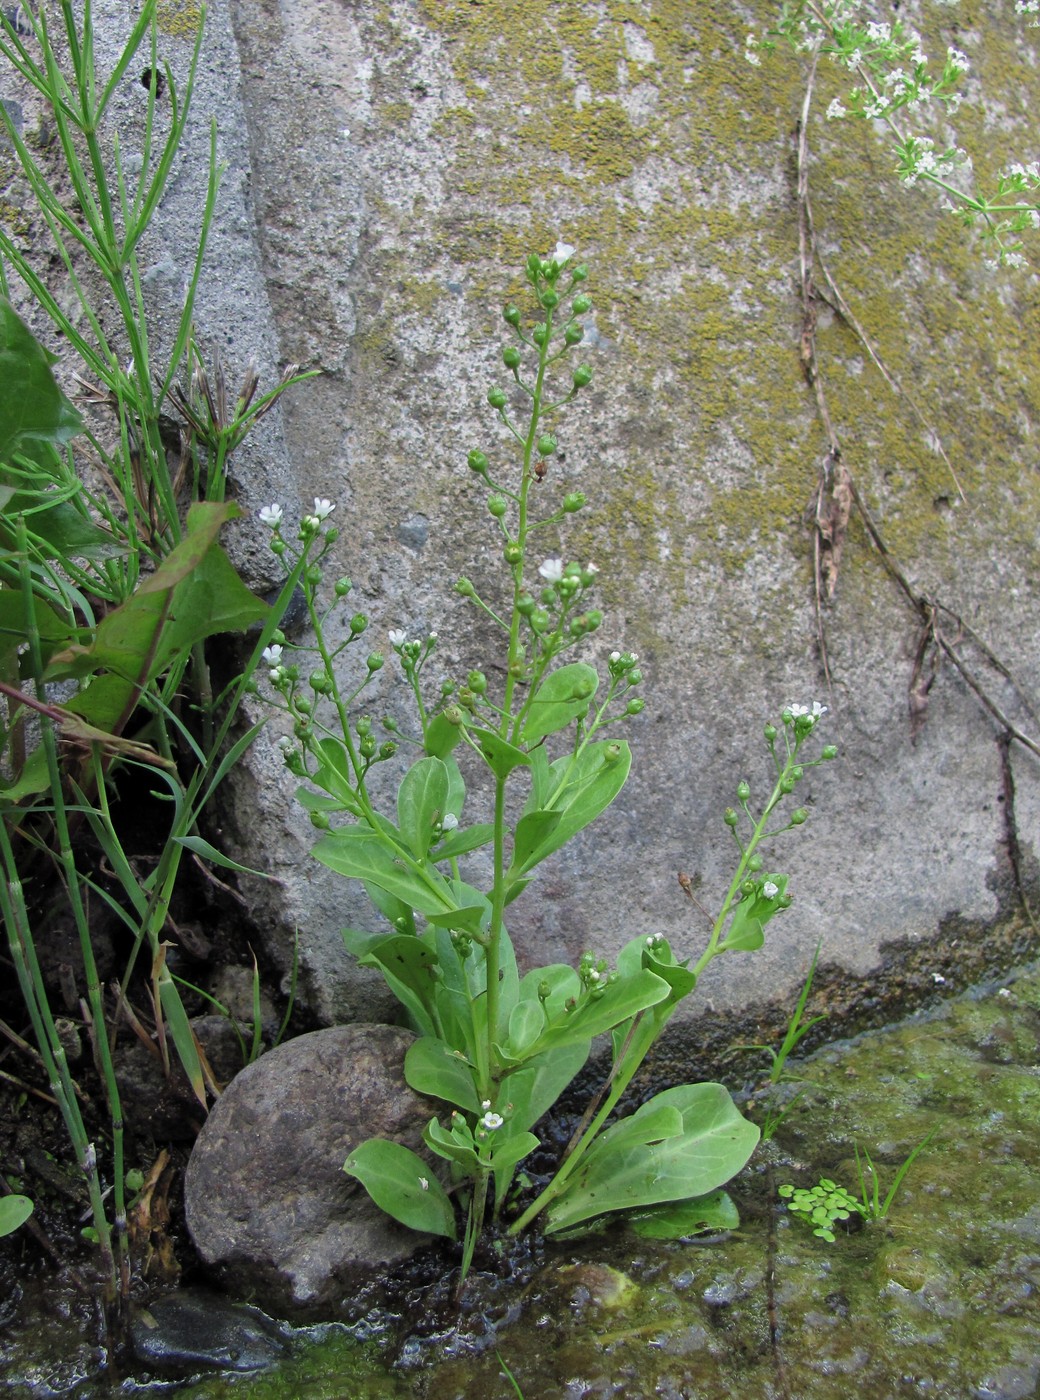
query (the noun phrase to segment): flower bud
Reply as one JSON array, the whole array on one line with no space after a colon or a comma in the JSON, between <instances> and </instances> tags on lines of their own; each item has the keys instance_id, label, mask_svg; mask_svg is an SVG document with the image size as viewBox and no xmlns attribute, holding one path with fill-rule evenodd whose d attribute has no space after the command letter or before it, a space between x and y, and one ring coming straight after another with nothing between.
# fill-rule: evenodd
<instances>
[{"instance_id":1,"label":"flower bud","mask_svg":"<svg viewBox=\"0 0 1040 1400\"><path fill-rule=\"evenodd\" d=\"M572 280L574 282L582 282L586 280L588 276L588 268L586 264L582 263L570 269Z\"/></svg>"},{"instance_id":2,"label":"flower bud","mask_svg":"<svg viewBox=\"0 0 1040 1400\"><path fill-rule=\"evenodd\" d=\"M554 454L557 449L557 440L552 434L544 434L537 439L536 450L541 457L548 457Z\"/></svg>"},{"instance_id":3,"label":"flower bud","mask_svg":"<svg viewBox=\"0 0 1040 1400\"><path fill-rule=\"evenodd\" d=\"M563 500L562 507L565 513L575 513L583 508L587 504L587 499L584 493L580 492L574 492L566 495Z\"/></svg>"},{"instance_id":4,"label":"flower bud","mask_svg":"<svg viewBox=\"0 0 1040 1400\"><path fill-rule=\"evenodd\" d=\"M502 352L502 359L504 364L508 369L513 370L518 369L521 363L521 355L519 350L514 346L506 346Z\"/></svg>"},{"instance_id":5,"label":"flower bud","mask_svg":"<svg viewBox=\"0 0 1040 1400\"><path fill-rule=\"evenodd\" d=\"M808 818L809 814L808 810L804 808L799 808L792 813L790 819L791 826L797 826L805 823Z\"/></svg>"},{"instance_id":6,"label":"flower bud","mask_svg":"<svg viewBox=\"0 0 1040 1400\"><path fill-rule=\"evenodd\" d=\"M751 896L758 893L758 887L753 879L745 879L741 885L741 891L744 896Z\"/></svg>"},{"instance_id":7,"label":"flower bud","mask_svg":"<svg viewBox=\"0 0 1040 1400\"><path fill-rule=\"evenodd\" d=\"M761 869L763 864L763 858L759 855L754 855L747 861L747 868L754 873Z\"/></svg>"},{"instance_id":8,"label":"flower bud","mask_svg":"<svg viewBox=\"0 0 1040 1400\"><path fill-rule=\"evenodd\" d=\"M596 630L602 625L603 619L603 613L599 610L591 610L584 615L587 631L591 632Z\"/></svg>"},{"instance_id":9,"label":"flower bud","mask_svg":"<svg viewBox=\"0 0 1040 1400\"><path fill-rule=\"evenodd\" d=\"M640 669L637 667L628 671L627 679L630 686L637 686L641 683L643 676Z\"/></svg>"},{"instance_id":10,"label":"flower bud","mask_svg":"<svg viewBox=\"0 0 1040 1400\"><path fill-rule=\"evenodd\" d=\"M619 760L621 755L621 745L615 742L607 745L604 751L604 762L610 767Z\"/></svg>"},{"instance_id":11,"label":"flower bud","mask_svg":"<svg viewBox=\"0 0 1040 1400\"><path fill-rule=\"evenodd\" d=\"M793 901L790 895L785 893L777 898L776 902L778 909L784 909L789 908Z\"/></svg>"},{"instance_id":12,"label":"flower bud","mask_svg":"<svg viewBox=\"0 0 1040 1400\"><path fill-rule=\"evenodd\" d=\"M540 347L545 343L548 333L548 327L543 323L538 323L532 330L531 334L533 342Z\"/></svg>"},{"instance_id":13,"label":"flower bud","mask_svg":"<svg viewBox=\"0 0 1040 1400\"><path fill-rule=\"evenodd\" d=\"M575 322L569 322L565 328L564 333L564 340L566 345L570 347L579 344L584 338L584 328L579 324Z\"/></svg>"},{"instance_id":14,"label":"flower bud","mask_svg":"<svg viewBox=\"0 0 1040 1400\"><path fill-rule=\"evenodd\" d=\"M365 738L371 733L372 719L368 716L362 716L356 721L355 728L357 733L360 738Z\"/></svg>"},{"instance_id":15,"label":"flower bud","mask_svg":"<svg viewBox=\"0 0 1040 1400\"><path fill-rule=\"evenodd\" d=\"M550 625L550 614L544 609L539 608L530 614L529 623L533 630L539 634L545 631Z\"/></svg>"},{"instance_id":16,"label":"flower bud","mask_svg":"<svg viewBox=\"0 0 1040 1400\"><path fill-rule=\"evenodd\" d=\"M377 743L374 737L369 736L361 740L359 744L359 751L362 757L366 759L370 759L374 758L377 752Z\"/></svg>"},{"instance_id":17,"label":"flower bud","mask_svg":"<svg viewBox=\"0 0 1040 1400\"><path fill-rule=\"evenodd\" d=\"M380 653L372 653L367 659L367 668L371 674L379 670L384 666L385 662L384 656Z\"/></svg>"},{"instance_id":18,"label":"flower bud","mask_svg":"<svg viewBox=\"0 0 1040 1400\"><path fill-rule=\"evenodd\" d=\"M477 695L484 695L487 691L487 678L482 672L476 671L470 671L468 678L468 687Z\"/></svg>"},{"instance_id":19,"label":"flower bud","mask_svg":"<svg viewBox=\"0 0 1040 1400\"><path fill-rule=\"evenodd\" d=\"M636 697L629 699L626 705L626 714L632 716L640 714L645 707L645 702L642 698Z\"/></svg>"},{"instance_id":20,"label":"flower bud","mask_svg":"<svg viewBox=\"0 0 1040 1400\"><path fill-rule=\"evenodd\" d=\"M483 475L487 473L489 465L486 455L480 451L476 449L470 451L467 457L467 464L470 470L478 474Z\"/></svg>"},{"instance_id":21,"label":"flower bud","mask_svg":"<svg viewBox=\"0 0 1040 1400\"><path fill-rule=\"evenodd\" d=\"M536 600L530 595L525 593L521 595L516 604L517 610L521 616L530 617L536 607Z\"/></svg>"},{"instance_id":22,"label":"flower bud","mask_svg":"<svg viewBox=\"0 0 1040 1400\"><path fill-rule=\"evenodd\" d=\"M530 254L526 263L526 269L530 277L536 277L541 274L542 268L542 259L536 254Z\"/></svg>"},{"instance_id":23,"label":"flower bud","mask_svg":"<svg viewBox=\"0 0 1040 1400\"><path fill-rule=\"evenodd\" d=\"M750 785L745 781L741 781L738 785L736 792L739 801L746 802L750 797Z\"/></svg>"},{"instance_id":24,"label":"flower bud","mask_svg":"<svg viewBox=\"0 0 1040 1400\"><path fill-rule=\"evenodd\" d=\"M326 544L331 545L333 544L339 539L340 531L337 527L333 527L326 530L325 535Z\"/></svg>"},{"instance_id":25,"label":"flower bud","mask_svg":"<svg viewBox=\"0 0 1040 1400\"><path fill-rule=\"evenodd\" d=\"M777 731L774 725L767 723L764 728L764 736L767 742L771 744L774 742L777 736Z\"/></svg>"},{"instance_id":26,"label":"flower bud","mask_svg":"<svg viewBox=\"0 0 1040 1400\"><path fill-rule=\"evenodd\" d=\"M732 828L736 827L739 819L738 814L733 808L727 808L724 813L723 819L725 824Z\"/></svg>"},{"instance_id":27,"label":"flower bud","mask_svg":"<svg viewBox=\"0 0 1040 1400\"><path fill-rule=\"evenodd\" d=\"M835 759L838 755L838 750L836 746L832 745L826 745L821 752L821 759L827 761Z\"/></svg>"},{"instance_id":28,"label":"flower bud","mask_svg":"<svg viewBox=\"0 0 1040 1400\"><path fill-rule=\"evenodd\" d=\"M576 390L584 389L591 381L593 376L591 368L586 364L583 363L575 369L573 377L573 385Z\"/></svg>"},{"instance_id":29,"label":"flower bud","mask_svg":"<svg viewBox=\"0 0 1040 1400\"><path fill-rule=\"evenodd\" d=\"M537 993L539 998L543 1003L550 997L552 990L550 982L544 979L538 983Z\"/></svg>"},{"instance_id":30,"label":"flower bud","mask_svg":"<svg viewBox=\"0 0 1040 1400\"><path fill-rule=\"evenodd\" d=\"M794 781L790 775L785 774L780 780L778 785L780 790L784 795L788 795L793 791L794 785Z\"/></svg>"},{"instance_id":31,"label":"flower bud","mask_svg":"<svg viewBox=\"0 0 1040 1400\"><path fill-rule=\"evenodd\" d=\"M487 392L487 401L492 408L498 411L504 409L507 401L507 397L504 391L497 387L494 387Z\"/></svg>"},{"instance_id":32,"label":"flower bud","mask_svg":"<svg viewBox=\"0 0 1040 1400\"><path fill-rule=\"evenodd\" d=\"M330 694L333 688L333 684L327 673L323 671L317 671L312 673L309 679L310 686L317 694L326 695Z\"/></svg>"},{"instance_id":33,"label":"flower bud","mask_svg":"<svg viewBox=\"0 0 1040 1400\"><path fill-rule=\"evenodd\" d=\"M502 518L508 510L508 503L506 499L499 495L494 495L488 498L487 505L488 510L491 515L496 518Z\"/></svg>"},{"instance_id":34,"label":"flower bud","mask_svg":"<svg viewBox=\"0 0 1040 1400\"><path fill-rule=\"evenodd\" d=\"M461 708L456 705L452 705L445 708L442 712L443 716L448 723L456 727L460 727L464 722L465 717Z\"/></svg>"},{"instance_id":35,"label":"flower bud","mask_svg":"<svg viewBox=\"0 0 1040 1400\"><path fill-rule=\"evenodd\" d=\"M515 541L509 541L505 546L503 552L503 556L505 560L510 566L514 566L522 562L523 558L523 550L519 543Z\"/></svg>"},{"instance_id":36,"label":"flower bud","mask_svg":"<svg viewBox=\"0 0 1040 1400\"><path fill-rule=\"evenodd\" d=\"M800 765L794 765L790 771L790 775L793 781L796 783L801 780L804 775L804 768Z\"/></svg>"},{"instance_id":37,"label":"flower bud","mask_svg":"<svg viewBox=\"0 0 1040 1400\"><path fill-rule=\"evenodd\" d=\"M285 541L276 536L270 540L270 546L271 552L280 557L285 553L287 547Z\"/></svg>"},{"instance_id":38,"label":"flower bud","mask_svg":"<svg viewBox=\"0 0 1040 1400\"><path fill-rule=\"evenodd\" d=\"M271 636L271 645L285 645L286 641L286 637L284 633L281 629L276 629Z\"/></svg>"},{"instance_id":39,"label":"flower bud","mask_svg":"<svg viewBox=\"0 0 1040 1400\"><path fill-rule=\"evenodd\" d=\"M391 758L396 754L398 746L393 740L387 740L380 745L378 753L381 760L387 760Z\"/></svg>"},{"instance_id":40,"label":"flower bud","mask_svg":"<svg viewBox=\"0 0 1040 1400\"><path fill-rule=\"evenodd\" d=\"M551 312L559 303L560 297L554 290L548 290L541 295L540 302L542 307Z\"/></svg>"},{"instance_id":41,"label":"flower bud","mask_svg":"<svg viewBox=\"0 0 1040 1400\"><path fill-rule=\"evenodd\" d=\"M312 811L309 815L310 821L313 827L319 830L327 830L330 824L330 820L328 814L322 811Z\"/></svg>"},{"instance_id":42,"label":"flower bud","mask_svg":"<svg viewBox=\"0 0 1040 1400\"><path fill-rule=\"evenodd\" d=\"M310 587L315 588L320 586L322 579L322 573L321 568L317 565L310 565L305 572L305 578L306 582Z\"/></svg>"},{"instance_id":43,"label":"flower bud","mask_svg":"<svg viewBox=\"0 0 1040 1400\"><path fill-rule=\"evenodd\" d=\"M369 622L367 616L362 613L357 613L350 619L349 626L352 635L355 636L359 635L367 629Z\"/></svg>"},{"instance_id":44,"label":"flower bud","mask_svg":"<svg viewBox=\"0 0 1040 1400\"><path fill-rule=\"evenodd\" d=\"M313 711L313 702L304 696L300 696L295 699L294 704L296 712L304 716L309 716Z\"/></svg>"},{"instance_id":45,"label":"flower bud","mask_svg":"<svg viewBox=\"0 0 1040 1400\"><path fill-rule=\"evenodd\" d=\"M470 580L467 577L463 576L456 581L455 590L458 594L464 597L471 597L475 596L475 590Z\"/></svg>"},{"instance_id":46,"label":"flower bud","mask_svg":"<svg viewBox=\"0 0 1040 1400\"><path fill-rule=\"evenodd\" d=\"M507 324L517 329L521 322L521 313L518 307L512 304L508 304L503 311L503 318Z\"/></svg>"},{"instance_id":47,"label":"flower bud","mask_svg":"<svg viewBox=\"0 0 1040 1400\"><path fill-rule=\"evenodd\" d=\"M342 577L335 582L334 589L336 598L342 598L348 595L353 586L351 580L347 577Z\"/></svg>"}]
</instances>

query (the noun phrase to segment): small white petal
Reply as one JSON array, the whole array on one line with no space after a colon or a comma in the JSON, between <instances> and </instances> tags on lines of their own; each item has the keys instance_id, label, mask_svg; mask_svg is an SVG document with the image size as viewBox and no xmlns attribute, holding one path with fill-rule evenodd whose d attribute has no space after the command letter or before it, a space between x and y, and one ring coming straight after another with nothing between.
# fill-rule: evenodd
<instances>
[{"instance_id":1,"label":"small white petal","mask_svg":"<svg viewBox=\"0 0 1040 1400\"><path fill-rule=\"evenodd\" d=\"M551 558L544 561L538 568L539 575L549 583L556 583L562 580L564 567L561 558Z\"/></svg>"},{"instance_id":2,"label":"small white petal","mask_svg":"<svg viewBox=\"0 0 1040 1400\"><path fill-rule=\"evenodd\" d=\"M575 253L575 248L561 241L558 241L552 260L562 267Z\"/></svg>"}]
</instances>

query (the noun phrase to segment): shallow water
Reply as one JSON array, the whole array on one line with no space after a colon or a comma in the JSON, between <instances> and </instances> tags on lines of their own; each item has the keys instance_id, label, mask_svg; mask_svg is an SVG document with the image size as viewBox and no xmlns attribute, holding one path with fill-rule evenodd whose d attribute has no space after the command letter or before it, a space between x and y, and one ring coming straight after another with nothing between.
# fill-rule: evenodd
<instances>
[{"instance_id":1,"label":"shallow water","mask_svg":"<svg viewBox=\"0 0 1040 1400\"><path fill-rule=\"evenodd\" d=\"M526 1400L596 1397L681 1400L892 1400L905 1396L967 1400L1024 1400L1040 1392L1040 975L1036 971L889 1028L830 1046L799 1066L806 1093L730 1191L743 1216L740 1230L714 1243L658 1243L621 1229L549 1250L516 1281L476 1277L462 1327L454 1329L441 1295L421 1339L402 1342L389 1315L374 1311L358 1329L330 1327L295 1333L292 1355L272 1372L235 1378L217 1376L177 1386L180 1396L377 1400L415 1396L451 1400L494 1400L517 1395L498 1359L508 1364ZM775 1195L783 1181L809 1187L825 1175L857 1192L854 1144L868 1150L878 1170L882 1199L900 1163L933 1128L937 1133L914 1163L887 1217L825 1242L789 1215ZM57 1361L40 1363L28 1394L99 1395L97 1385L61 1386Z\"/></svg>"}]
</instances>

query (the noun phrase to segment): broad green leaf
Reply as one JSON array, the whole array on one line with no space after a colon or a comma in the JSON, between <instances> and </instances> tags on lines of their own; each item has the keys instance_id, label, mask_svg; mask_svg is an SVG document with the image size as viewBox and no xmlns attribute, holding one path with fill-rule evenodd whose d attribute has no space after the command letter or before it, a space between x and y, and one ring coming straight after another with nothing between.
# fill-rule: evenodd
<instances>
[{"instance_id":1,"label":"broad green leaf","mask_svg":"<svg viewBox=\"0 0 1040 1400\"><path fill-rule=\"evenodd\" d=\"M0 399L0 463L10 462L13 452L26 440L67 441L81 430L83 420L59 388L51 367L57 360L34 337L17 315L8 299L0 296L0 384L4 385Z\"/></svg>"},{"instance_id":2,"label":"broad green leaf","mask_svg":"<svg viewBox=\"0 0 1040 1400\"><path fill-rule=\"evenodd\" d=\"M475 1172L479 1164L479 1159L470 1138L443 1128L438 1119L433 1118L423 1133L423 1138L430 1150L447 1160L457 1163L469 1172Z\"/></svg>"},{"instance_id":3,"label":"broad green leaf","mask_svg":"<svg viewBox=\"0 0 1040 1400\"><path fill-rule=\"evenodd\" d=\"M541 858L537 853L547 842L562 819L563 811L550 809L531 811L522 816L516 826L511 865L511 869L518 870L528 869Z\"/></svg>"},{"instance_id":4,"label":"broad green leaf","mask_svg":"<svg viewBox=\"0 0 1040 1400\"><path fill-rule=\"evenodd\" d=\"M492 731L486 730L470 731L482 755L496 777L504 779L517 767L529 765L529 756L522 750L507 742Z\"/></svg>"},{"instance_id":5,"label":"broad green leaf","mask_svg":"<svg viewBox=\"0 0 1040 1400\"><path fill-rule=\"evenodd\" d=\"M428 1164L402 1144L382 1139L370 1139L355 1146L347 1157L342 1170L360 1181L377 1206L399 1222L414 1230L455 1239L456 1233L455 1217L450 1200Z\"/></svg>"},{"instance_id":6,"label":"broad green leaf","mask_svg":"<svg viewBox=\"0 0 1040 1400\"><path fill-rule=\"evenodd\" d=\"M557 1101L564 1090L585 1065L591 1048L591 1041L584 1041L561 1047L524 1061L520 1068L509 1071L502 1081L503 1089L511 1106L509 1125L511 1131L517 1133L532 1128ZM496 1170L495 1177L496 1202L500 1204L504 1200L513 1176L513 1167Z\"/></svg>"},{"instance_id":7,"label":"broad green leaf","mask_svg":"<svg viewBox=\"0 0 1040 1400\"><path fill-rule=\"evenodd\" d=\"M772 883L776 888L776 894L767 896L760 890L743 898L734 913L725 938L719 946L723 949L731 951L754 951L764 944L764 927L781 908L780 901L785 893L789 877L781 874L770 874L761 877L761 885Z\"/></svg>"},{"instance_id":8,"label":"broad green leaf","mask_svg":"<svg viewBox=\"0 0 1040 1400\"><path fill-rule=\"evenodd\" d=\"M249 593L215 540L222 524L242 513L234 503L198 502L189 510L185 535L154 572L143 579L129 600L106 615L98 626L90 646L73 645L52 657L50 671L56 676L84 677L102 669L143 683L161 673L173 658L208 636L221 631L242 630L268 613L267 605Z\"/></svg>"},{"instance_id":9,"label":"broad green leaf","mask_svg":"<svg viewBox=\"0 0 1040 1400\"><path fill-rule=\"evenodd\" d=\"M462 737L464 727L462 723L453 723L442 713L435 716L426 728L424 747L427 754L443 760L458 744Z\"/></svg>"},{"instance_id":10,"label":"broad green leaf","mask_svg":"<svg viewBox=\"0 0 1040 1400\"><path fill-rule=\"evenodd\" d=\"M648 970L641 970L637 975L609 984L600 995L590 998L573 1010L556 1017L547 1027L533 1048L535 1053L568 1044L594 1038L622 1022L666 999L670 990L667 983Z\"/></svg>"},{"instance_id":11,"label":"broad green leaf","mask_svg":"<svg viewBox=\"0 0 1040 1400\"><path fill-rule=\"evenodd\" d=\"M438 861L455 858L490 844L494 836L494 827L489 823L477 823L469 827L456 829L437 844L430 853L431 859Z\"/></svg>"},{"instance_id":12,"label":"broad green leaf","mask_svg":"<svg viewBox=\"0 0 1040 1400\"><path fill-rule=\"evenodd\" d=\"M371 883L426 915L441 913L454 907L447 884L432 867L422 876L407 865L403 858L396 858L381 838L370 830L358 827L348 827L324 833L312 850L315 857L337 873Z\"/></svg>"},{"instance_id":13,"label":"broad green leaf","mask_svg":"<svg viewBox=\"0 0 1040 1400\"><path fill-rule=\"evenodd\" d=\"M19 1228L31 1215L34 1207L32 1200L23 1195L15 1194L0 1198L0 1237L10 1235Z\"/></svg>"},{"instance_id":14,"label":"broad green leaf","mask_svg":"<svg viewBox=\"0 0 1040 1400\"><path fill-rule=\"evenodd\" d=\"M562 1193L549 1208L546 1234L564 1230L605 1213L703 1196L725 1184L745 1165L759 1138L759 1129L741 1116L725 1088L717 1084L682 1085L656 1096L629 1118L603 1133L589 1150ZM640 1118L660 1124L662 1108L677 1108L682 1118L682 1132L660 1141L641 1142Z\"/></svg>"},{"instance_id":15,"label":"broad green leaf","mask_svg":"<svg viewBox=\"0 0 1040 1400\"><path fill-rule=\"evenodd\" d=\"M344 928L341 932L347 950L353 954L363 966L379 968L390 990L406 1009L413 1029L420 1035L435 1036L438 1030L430 1011L436 989L429 985L434 979L427 969L436 959L432 956L426 961L429 951L413 932L400 934L371 933ZM385 961L376 956L376 949L398 937L412 940L423 951L418 957L418 966L412 966L406 955L402 964L388 949ZM428 982L423 982L424 974Z\"/></svg>"},{"instance_id":16,"label":"broad green leaf","mask_svg":"<svg viewBox=\"0 0 1040 1400\"><path fill-rule=\"evenodd\" d=\"M536 1149L540 1144L540 1140L530 1132L508 1133L511 1122L495 1132L491 1155L492 1164L496 1175L507 1172L512 1173L518 1163Z\"/></svg>"},{"instance_id":17,"label":"broad green leaf","mask_svg":"<svg viewBox=\"0 0 1040 1400\"><path fill-rule=\"evenodd\" d=\"M400 831L416 857L421 860L426 856L434 836L436 826L446 814L449 785L448 772L443 762L434 756L418 759L407 772L401 782L398 792L397 808Z\"/></svg>"},{"instance_id":18,"label":"broad green leaf","mask_svg":"<svg viewBox=\"0 0 1040 1400\"><path fill-rule=\"evenodd\" d=\"M530 970L521 980L519 991L519 1000L541 1000L539 994L540 990L548 989L544 1004L546 1015L551 1021L563 1014L568 999L576 999L580 991L581 984L576 970L570 964L556 964Z\"/></svg>"},{"instance_id":19,"label":"broad green leaf","mask_svg":"<svg viewBox=\"0 0 1040 1400\"><path fill-rule=\"evenodd\" d=\"M427 915L428 922L437 926L473 935L480 934L487 917L488 907L486 902L481 904L462 907L442 913L435 913Z\"/></svg>"},{"instance_id":20,"label":"broad green leaf","mask_svg":"<svg viewBox=\"0 0 1040 1400\"><path fill-rule=\"evenodd\" d=\"M530 702L522 731L522 739L531 746L547 736L565 728L576 719L586 716L599 685L599 676L595 669L586 663L578 662L563 666L550 674L538 688Z\"/></svg>"},{"instance_id":21,"label":"broad green leaf","mask_svg":"<svg viewBox=\"0 0 1040 1400\"><path fill-rule=\"evenodd\" d=\"M624 786L631 766L631 753L627 743L616 741L600 741L588 745L576 760L564 758L551 765L550 774L562 789L552 802L552 809L561 812L559 823L520 862L514 858L508 878L524 874L561 847L605 810ZM539 809L549 810L543 799ZM536 815L532 807L527 815Z\"/></svg>"},{"instance_id":22,"label":"broad green leaf","mask_svg":"<svg viewBox=\"0 0 1040 1400\"><path fill-rule=\"evenodd\" d=\"M8 518L24 511L30 544L40 556L51 559L87 559L97 561L118 557L128 553L128 545L95 523L70 500L41 509L30 509L36 499L28 493L20 492L12 497L3 509Z\"/></svg>"},{"instance_id":23,"label":"broad green leaf","mask_svg":"<svg viewBox=\"0 0 1040 1400\"><path fill-rule=\"evenodd\" d=\"M626 1223L633 1232L644 1238L668 1240L682 1240L709 1232L731 1231L739 1228L740 1218L736 1207L726 1191L715 1191L708 1195L633 1212L626 1217Z\"/></svg>"},{"instance_id":24,"label":"broad green leaf","mask_svg":"<svg viewBox=\"0 0 1040 1400\"><path fill-rule=\"evenodd\" d=\"M671 1002L677 1003L686 997L696 987L697 976L689 969L672 961L666 961L655 956L652 950L644 949L643 965L668 983L671 990Z\"/></svg>"},{"instance_id":25,"label":"broad green leaf","mask_svg":"<svg viewBox=\"0 0 1040 1400\"><path fill-rule=\"evenodd\" d=\"M523 1058L538 1039L546 1025L546 1015L539 1000L520 1000L513 1008L509 1018L506 1052L514 1061Z\"/></svg>"},{"instance_id":26,"label":"broad green leaf","mask_svg":"<svg viewBox=\"0 0 1040 1400\"><path fill-rule=\"evenodd\" d=\"M0 663L9 679L15 665L14 658L27 639L30 616L27 611L25 594L17 588L1 587L0 592ZM76 629L70 626L69 620L41 598L35 596L31 599L32 623L40 637L45 658L59 645L66 644L76 636Z\"/></svg>"},{"instance_id":27,"label":"broad green leaf","mask_svg":"<svg viewBox=\"0 0 1040 1400\"><path fill-rule=\"evenodd\" d=\"M28 757L18 777L8 786L0 786L0 800L4 805L16 804L25 798L48 790L50 783L50 775L46 753L43 747L39 745Z\"/></svg>"},{"instance_id":28,"label":"broad green leaf","mask_svg":"<svg viewBox=\"0 0 1040 1400\"><path fill-rule=\"evenodd\" d=\"M404 1071L407 1082L417 1092L440 1098L466 1111L477 1113L481 1107L474 1080L474 1068L463 1056L441 1040L425 1036L410 1045L405 1057Z\"/></svg>"}]
</instances>

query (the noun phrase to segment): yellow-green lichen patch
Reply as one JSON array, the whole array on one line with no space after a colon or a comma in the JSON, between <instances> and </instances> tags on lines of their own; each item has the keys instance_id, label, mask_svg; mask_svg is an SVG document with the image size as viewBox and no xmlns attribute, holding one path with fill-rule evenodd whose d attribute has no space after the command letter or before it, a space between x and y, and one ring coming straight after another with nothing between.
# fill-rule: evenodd
<instances>
[{"instance_id":1,"label":"yellow-green lichen patch","mask_svg":"<svg viewBox=\"0 0 1040 1400\"><path fill-rule=\"evenodd\" d=\"M202 18L202 7L194 0L158 0L156 7L156 23L160 32L176 38L194 39Z\"/></svg>"}]
</instances>

